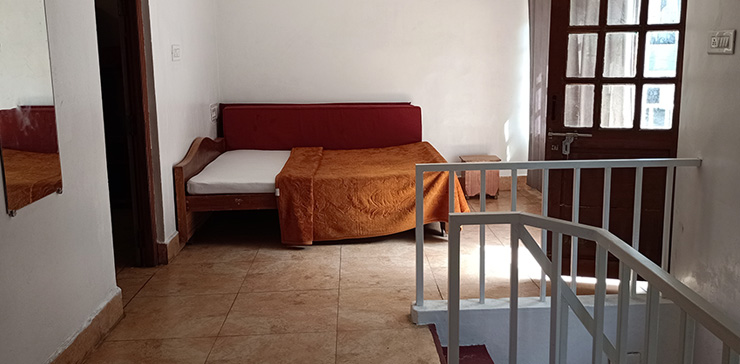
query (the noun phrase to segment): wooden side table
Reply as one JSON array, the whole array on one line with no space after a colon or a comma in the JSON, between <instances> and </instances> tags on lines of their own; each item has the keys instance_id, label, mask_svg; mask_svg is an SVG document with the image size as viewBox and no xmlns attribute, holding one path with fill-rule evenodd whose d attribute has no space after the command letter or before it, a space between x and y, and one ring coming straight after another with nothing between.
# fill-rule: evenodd
<instances>
[{"instance_id":1,"label":"wooden side table","mask_svg":"<svg viewBox=\"0 0 740 364\"><path fill-rule=\"evenodd\" d=\"M481 194L480 171L462 171L462 184L465 195L467 197L475 196ZM499 186L499 170L490 170L486 172L486 180L485 193L494 198L498 198ZM460 156L460 161L464 163L479 162L501 162L500 158L494 155L469 155L465 156Z\"/></svg>"}]
</instances>

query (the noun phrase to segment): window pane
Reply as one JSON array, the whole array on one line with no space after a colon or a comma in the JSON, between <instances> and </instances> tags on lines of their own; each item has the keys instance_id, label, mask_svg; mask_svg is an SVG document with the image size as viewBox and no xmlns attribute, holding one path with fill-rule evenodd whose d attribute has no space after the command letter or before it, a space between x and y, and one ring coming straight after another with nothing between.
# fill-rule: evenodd
<instances>
[{"instance_id":1,"label":"window pane","mask_svg":"<svg viewBox=\"0 0 740 364\"><path fill-rule=\"evenodd\" d=\"M678 43L679 31L652 31L647 33L644 77L676 77L678 49Z\"/></svg>"},{"instance_id":2,"label":"window pane","mask_svg":"<svg viewBox=\"0 0 740 364\"><path fill-rule=\"evenodd\" d=\"M607 33L606 37L604 65L603 77L636 77L636 72L638 37L638 33L634 32L619 32L615 33Z\"/></svg>"},{"instance_id":3,"label":"window pane","mask_svg":"<svg viewBox=\"0 0 740 364\"><path fill-rule=\"evenodd\" d=\"M568 49L566 77L595 77L595 72L598 35L595 33L588 33L586 34L570 34L568 41Z\"/></svg>"},{"instance_id":4,"label":"window pane","mask_svg":"<svg viewBox=\"0 0 740 364\"><path fill-rule=\"evenodd\" d=\"M601 119L600 127L604 128L632 128L635 108L635 96L636 86L631 84L624 85L603 85Z\"/></svg>"},{"instance_id":5,"label":"window pane","mask_svg":"<svg viewBox=\"0 0 740 364\"><path fill-rule=\"evenodd\" d=\"M571 0L570 7L570 25L574 26L585 25L598 25L600 1L598 0Z\"/></svg>"},{"instance_id":6,"label":"window pane","mask_svg":"<svg viewBox=\"0 0 740 364\"><path fill-rule=\"evenodd\" d=\"M649 0L648 15L648 24L675 24L680 22L681 8L681 0Z\"/></svg>"},{"instance_id":7,"label":"window pane","mask_svg":"<svg viewBox=\"0 0 740 364\"><path fill-rule=\"evenodd\" d=\"M671 84L647 84L643 86L641 122L640 129L672 129L672 124L675 94L675 85Z\"/></svg>"},{"instance_id":8,"label":"window pane","mask_svg":"<svg viewBox=\"0 0 740 364\"><path fill-rule=\"evenodd\" d=\"M638 24L639 22L641 2L640 0L610 0L608 4L608 11L607 24L610 25Z\"/></svg>"},{"instance_id":9,"label":"window pane","mask_svg":"<svg viewBox=\"0 0 740 364\"><path fill-rule=\"evenodd\" d=\"M565 127L589 127L593 126L593 118L594 94L595 86L591 84L572 84L566 86L565 99Z\"/></svg>"}]
</instances>

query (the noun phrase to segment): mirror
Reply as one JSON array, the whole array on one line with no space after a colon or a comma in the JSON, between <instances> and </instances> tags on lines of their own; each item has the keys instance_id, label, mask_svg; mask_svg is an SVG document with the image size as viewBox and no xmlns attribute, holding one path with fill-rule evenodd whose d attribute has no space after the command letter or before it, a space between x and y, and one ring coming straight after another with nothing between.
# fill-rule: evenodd
<instances>
[{"instance_id":1,"label":"mirror","mask_svg":"<svg viewBox=\"0 0 740 364\"><path fill-rule=\"evenodd\" d=\"M54 192L61 193L62 180L52 88L51 73L44 0L0 0L0 154L4 179L6 208L9 215L14 216L17 210Z\"/></svg>"}]
</instances>

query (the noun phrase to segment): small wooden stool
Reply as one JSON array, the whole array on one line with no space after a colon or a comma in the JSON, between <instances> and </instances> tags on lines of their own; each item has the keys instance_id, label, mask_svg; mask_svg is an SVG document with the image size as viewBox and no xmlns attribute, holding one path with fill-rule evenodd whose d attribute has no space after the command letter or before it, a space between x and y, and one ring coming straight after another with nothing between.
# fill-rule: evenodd
<instances>
[{"instance_id":1,"label":"small wooden stool","mask_svg":"<svg viewBox=\"0 0 740 364\"><path fill-rule=\"evenodd\" d=\"M480 177L480 171L475 170L473 171L463 171L461 176L462 180L462 186L466 197L478 196L481 192ZM498 199L499 185L499 170L490 170L486 172L486 185L484 190L487 195ZM460 161L464 163L479 162L501 162L500 158L494 155L468 155L464 156L460 156Z\"/></svg>"}]
</instances>

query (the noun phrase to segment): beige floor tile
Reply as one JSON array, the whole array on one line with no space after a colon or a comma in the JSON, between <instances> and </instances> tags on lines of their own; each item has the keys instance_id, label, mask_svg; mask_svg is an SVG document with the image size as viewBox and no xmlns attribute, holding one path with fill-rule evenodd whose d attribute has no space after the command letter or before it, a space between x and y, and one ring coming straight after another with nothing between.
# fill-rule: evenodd
<instances>
[{"instance_id":1,"label":"beige floor tile","mask_svg":"<svg viewBox=\"0 0 740 364\"><path fill-rule=\"evenodd\" d=\"M364 257L342 258L340 289L357 288L386 287L415 287L415 259L406 257L392 257ZM430 276L431 271L425 262L425 275ZM427 283L432 283L427 281L424 285L428 288L432 287Z\"/></svg>"},{"instance_id":2,"label":"beige floor tile","mask_svg":"<svg viewBox=\"0 0 740 364\"><path fill-rule=\"evenodd\" d=\"M194 338L189 339L146 340L142 341L106 341L84 362L87 364L204 364L216 338Z\"/></svg>"},{"instance_id":3,"label":"beige floor tile","mask_svg":"<svg viewBox=\"0 0 740 364\"><path fill-rule=\"evenodd\" d=\"M244 243L189 243L175 258L172 264L179 265L184 264L207 263L252 262L260 246L256 244Z\"/></svg>"},{"instance_id":4,"label":"beige floor tile","mask_svg":"<svg viewBox=\"0 0 740 364\"><path fill-rule=\"evenodd\" d=\"M124 267L119 270L116 274L116 279L147 279L152 277L161 267L142 268L136 267Z\"/></svg>"},{"instance_id":5,"label":"beige floor tile","mask_svg":"<svg viewBox=\"0 0 740 364\"><path fill-rule=\"evenodd\" d=\"M346 289L340 290L339 305L339 320L338 331L384 329L397 328L406 328L415 327L410 318L410 305L415 299L415 289L411 287L398 287L394 288L368 288ZM425 300L438 300L442 297L437 289L429 289L425 291Z\"/></svg>"},{"instance_id":6,"label":"beige floor tile","mask_svg":"<svg viewBox=\"0 0 740 364\"><path fill-rule=\"evenodd\" d=\"M318 332L331 332L336 331L338 294L337 290L316 290L309 291L268 292L264 293L245 293L239 294L229 314L219 335L224 336Z\"/></svg>"},{"instance_id":7,"label":"beige floor tile","mask_svg":"<svg viewBox=\"0 0 740 364\"><path fill-rule=\"evenodd\" d=\"M463 270L461 274L460 285L462 299L476 298L480 297L479 278L479 273L476 266L475 270ZM487 274L486 281L486 298L504 298L510 296L509 280L508 276L504 277L491 274ZM447 299L448 285L447 276L448 272L446 267L436 267L432 269L434 273L434 278L442 295L443 299ZM519 281L519 296L525 297L538 296L540 291L537 285L528 277L522 277Z\"/></svg>"},{"instance_id":8,"label":"beige floor tile","mask_svg":"<svg viewBox=\"0 0 740 364\"><path fill-rule=\"evenodd\" d=\"M348 243L342 245L342 258L363 257L384 257L388 256L399 257L406 257L413 260L416 250L416 246L413 234L405 233L403 237L395 235L382 240L378 239L365 240Z\"/></svg>"},{"instance_id":9,"label":"beige floor tile","mask_svg":"<svg viewBox=\"0 0 740 364\"><path fill-rule=\"evenodd\" d=\"M256 363L263 364L335 364L336 336L335 332L321 333L281 334L228 337L218 338L208 358L207 364L235 364Z\"/></svg>"},{"instance_id":10,"label":"beige floor tile","mask_svg":"<svg viewBox=\"0 0 740 364\"><path fill-rule=\"evenodd\" d=\"M258 261L295 260L332 259L338 259L340 255L341 246L322 243L316 243L310 246L302 247L287 246L280 243L272 243L268 244L263 244L260 248L255 260Z\"/></svg>"},{"instance_id":11,"label":"beige floor tile","mask_svg":"<svg viewBox=\"0 0 740 364\"><path fill-rule=\"evenodd\" d=\"M336 258L330 258L288 260L274 261L276 260L263 261L255 260L242 286L241 292L263 292L286 291L331 289L337 289L339 285L339 271L340 259Z\"/></svg>"},{"instance_id":12,"label":"beige floor tile","mask_svg":"<svg viewBox=\"0 0 740 364\"><path fill-rule=\"evenodd\" d=\"M210 263L170 265L163 268L155 274L138 294L143 297L154 296L183 295L218 294L237 293L248 271L250 263L246 262L234 262L230 263Z\"/></svg>"},{"instance_id":13,"label":"beige floor tile","mask_svg":"<svg viewBox=\"0 0 740 364\"><path fill-rule=\"evenodd\" d=\"M140 290L146 283L150 278L143 278L145 279L137 278L132 278L130 279L117 279L117 285L120 289L121 287L123 304L125 307L131 300Z\"/></svg>"},{"instance_id":14,"label":"beige floor tile","mask_svg":"<svg viewBox=\"0 0 740 364\"><path fill-rule=\"evenodd\" d=\"M149 268L127 267L123 267L117 270L116 277L117 285L122 291L122 295L123 305L126 306L130 301L160 268L160 267Z\"/></svg>"},{"instance_id":15,"label":"beige floor tile","mask_svg":"<svg viewBox=\"0 0 740 364\"><path fill-rule=\"evenodd\" d=\"M587 282L583 282L579 281L577 284L577 295L595 295L595 282L591 282L592 278L583 278L589 281ZM607 284L606 291L607 294L617 294L619 291L619 281L614 279L610 279ZM548 278L546 285L546 293L549 297L551 293L551 282ZM568 288L570 287L570 282L566 281L565 283ZM539 286L540 285L540 281L536 279L535 283Z\"/></svg>"},{"instance_id":16,"label":"beige floor tile","mask_svg":"<svg viewBox=\"0 0 740 364\"><path fill-rule=\"evenodd\" d=\"M379 364L422 364L439 363L439 359L431 332L427 326L413 328L381 330L346 331L338 333L337 342L337 364L364 364L368 363Z\"/></svg>"},{"instance_id":17,"label":"beige floor tile","mask_svg":"<svg viewBox=\"0 0 740 364\"><path fill-rule=\"evenodd\" d=\"M236 297L236 294L226 295L174 296L160 297L135 297L127 306L124 311L125 315L109 336L108 340L160 339L173 338L209 337L217 335Z\"/></svg>"},{"instance_id":18,"label":"beige floor tile","mask_svg":"<svg viewBox=\"0 0 740 364\"><path fill-rule=\"evenodd\" d=\"M468 255L479 254L480 248L480 231L478 226L465 226L461 234L460 249L461 255ZM443 261L445 266L448 259L449 250L449 243L447 241L439 243L426 243L424 249L425 254L429 259L431 266L440 266ZM486 229L486 246L499 247L503 245L499 238L490 229Z\"/></svg>"}]
</instances>

